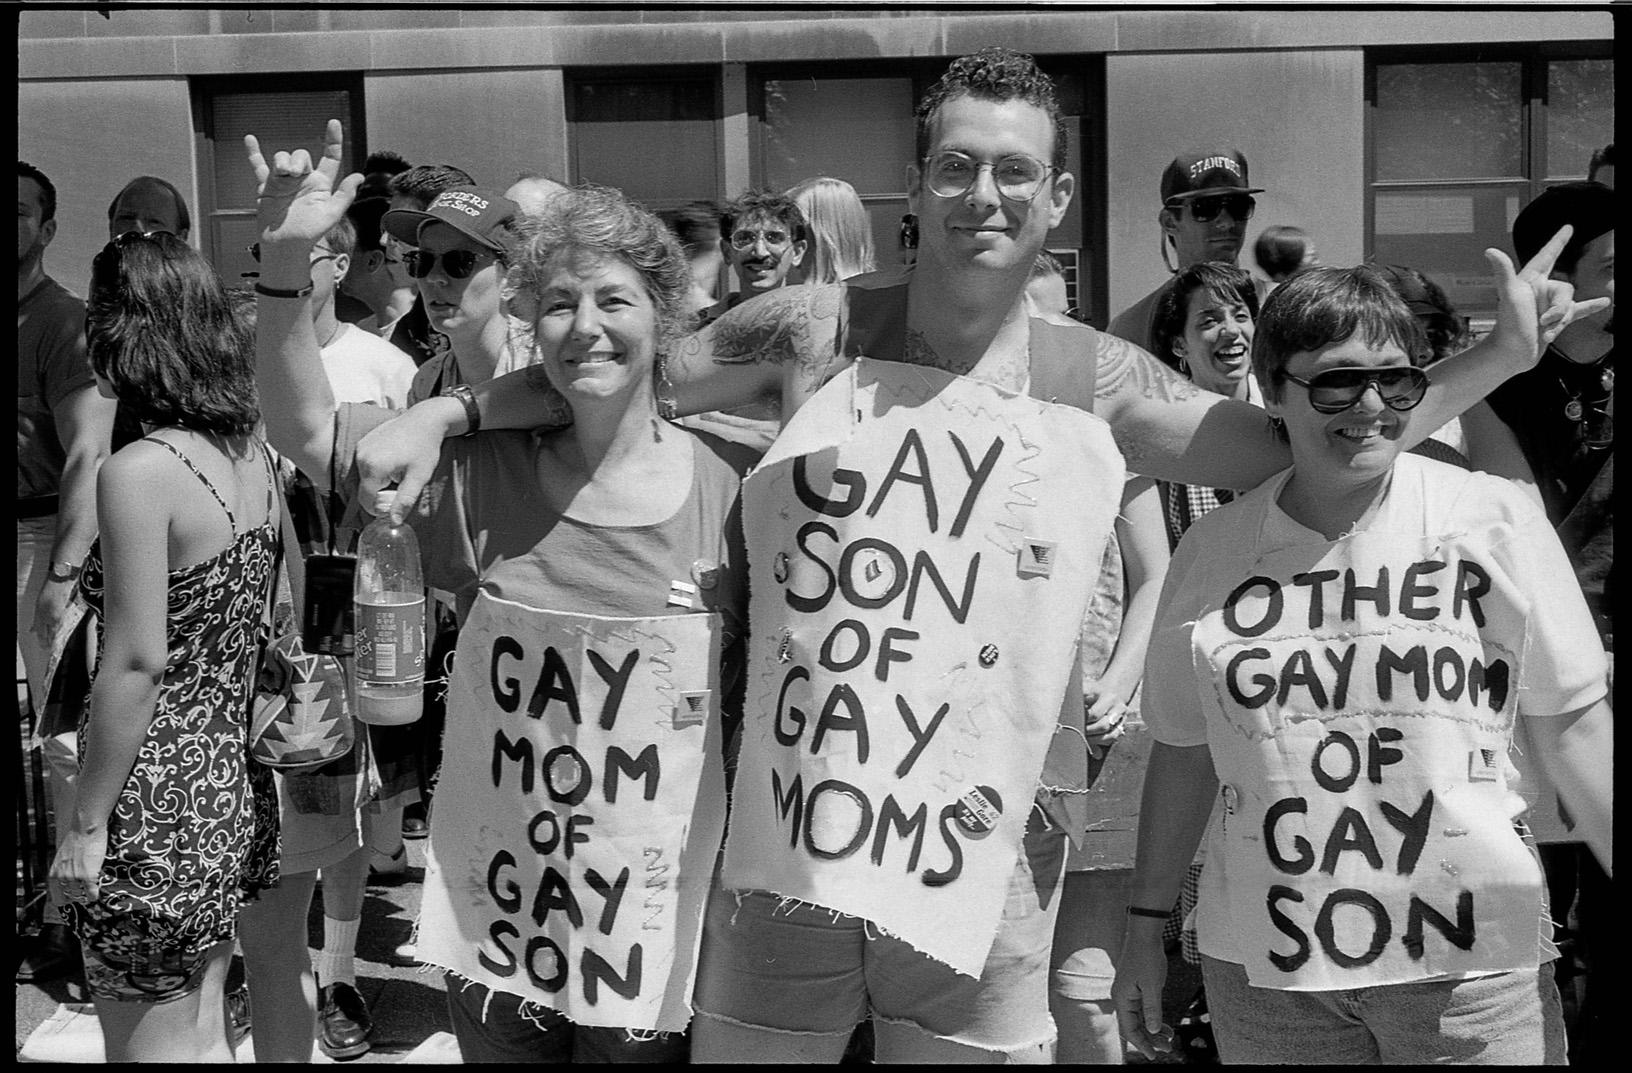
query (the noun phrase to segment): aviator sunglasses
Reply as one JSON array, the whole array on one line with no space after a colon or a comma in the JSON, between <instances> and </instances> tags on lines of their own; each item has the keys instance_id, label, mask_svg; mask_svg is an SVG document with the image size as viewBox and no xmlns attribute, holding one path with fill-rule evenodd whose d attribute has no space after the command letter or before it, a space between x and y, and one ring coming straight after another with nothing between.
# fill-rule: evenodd
<instances>
[{"instance_id":1,"label":"aviator sunglasses","mask_svg":"<svg viewBox=\"0 0 1632 1073\"><path fill-rule=\"evenodd\" d=\"M1391 409L1403 412L1411 409L1421 402L1429 383L1428 375L1422 368L1408 366L1386 368L1366 367L1342 367L1325 370L1306 380L1283 372L1284 378L1306 388L1311 406L1319 413L1336 414L1349 409L1363 397L1368 388L1375 387L1383 403Z\"/></svg>"},{"instance_id":2,"label":"aviator sunglasses","mask_svg":"<svg viewBox=\"0 0 1632 1073\"><path fill-rule=\"evenodd\" d=\"M1197 197L1186 202L1170 201L1168 207L1175 210L1181 210L1187 204L1195 221L1205 223L1213 221L1221 212L1227 210L1236 221L1244 223L1252 218L1256 208L1256 201L1252 196L1244 194L1228 194Z\"/></svg>"}]
</instances>

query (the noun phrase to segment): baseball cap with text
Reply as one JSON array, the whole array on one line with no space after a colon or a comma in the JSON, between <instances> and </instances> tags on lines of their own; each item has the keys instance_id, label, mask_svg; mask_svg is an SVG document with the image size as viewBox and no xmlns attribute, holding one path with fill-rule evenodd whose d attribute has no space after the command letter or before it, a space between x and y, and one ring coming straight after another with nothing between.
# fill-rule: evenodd
<instances>
[{"instance_id":1,"label":"baseball cap with text","mask_svg":"<svg viewBox=\"0 0 1632 1073\"><path fill-rule=\"evenodd\" d=\"M1197 197L1226 193L1259 193L1264 189L1249 186L1247 161L1238 149L1191 149L1176 157L1163 172L1161 180L1161 196L1164 204L1177 200L1186 201Z\"/></svg>"},{"instance_id":2,"label":"baseball cap with text","mask_svg":"<svg viewBox=\"0 0 1632 1073\"><path fill-rule=\"evenodd\" d=\"M419 230L432 221L446 224L475 241L497 252L503 253L509 246L502 230L504 224L516 217L520 210L516 203L496 192L473 186L456 186L440 192L424 210L397 209L386 212L381 221L382 228L398 240L417 246Z\"/></svg>"}]
</instances>

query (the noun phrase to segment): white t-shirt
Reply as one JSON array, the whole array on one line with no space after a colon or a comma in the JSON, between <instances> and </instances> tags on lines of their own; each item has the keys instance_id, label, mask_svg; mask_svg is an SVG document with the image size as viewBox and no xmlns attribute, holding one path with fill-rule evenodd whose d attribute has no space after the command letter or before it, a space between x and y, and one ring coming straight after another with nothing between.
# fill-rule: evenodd
<instances>
[{"instance_id":1,"label":"white t-shirt","mask_svg":"<svg viewBox=\"0 0 1632 1073\"><path fill-rule=\"evenodd\" d=\"M394 409L404 409L408 404L408 392L417 368L410 357L388 342L353 325L342 323L330 344L321 350L321 359L337 403L372 403Z\"/></svg>"},{"instance_id":2,"label":"white t-shirt","mask_svg":"<svg viewBox=\"0 0 1632 1073\"><path fill-rule=\"evenodd\" d=\"M1525 805L1511 785L1507 756L1516 717L1549 717L1590 705L1605 696L1607 663L1570 565L1545 515L1507 481L1407 454L1398 457L1386 497L1366 529L1332 542L1292 520L1275 502L1291 471L1196 521L1173 554L1148 655L1142 712L1156 739L1174 746L1208 745L1220 783L1220 805L1210 826L1198 910L1199 950L1244 966L1254 986L1291 990L1329 990L1530 967L1552 952L1544 929L1540 867L1512 824Z\"/></svg>"}]
</instances>

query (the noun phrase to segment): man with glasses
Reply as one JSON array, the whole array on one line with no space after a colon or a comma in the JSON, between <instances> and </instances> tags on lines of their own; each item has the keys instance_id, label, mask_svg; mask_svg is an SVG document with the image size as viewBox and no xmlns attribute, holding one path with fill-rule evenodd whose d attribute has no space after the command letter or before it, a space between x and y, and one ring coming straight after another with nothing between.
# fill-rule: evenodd
<instances>
[{"instance_id":1,"label":"man with glasses","mask_svg":"<svg viewBox=\"0 0 1632 1073\"><path fill-rule=\"evenodd\" d=\"M723 872L703 940L692 1044L696 1061L837 1061L856 1023L873 1012L879 1060L1048 1061L1054 1030L1048 1011L1049 952L1064 854L1058 819L1029 809L1050 738L1074 736L1087 763L1081 689L1072 690L1077 635L1127 468L1176 481L1249 488L1288 464L1260 409L1200 391L1132 345L1085 327L1031 319L1022 293L1036 255L1069 206L1075 180L1064 168L1066 126L1051 83L1027 56L996 48L958 59L918 106L916 160L905 179L921 235L917 264L831 284L782 288L743 304L672 348L659 383L666 415L736 406L771 393L783 403L784 431L744 487L744 524L754 595L747 702ZM533 377L514 376L478 388L472 400L431 400L373 433L358 455L365 499L382 480L402 480L392 514L401 517L434 469L442 438L485 426L536 427L559 419L559 401ZM1549 331L1576 313L1565 295L1502 261L1495 266L1509 310L1477 352L1447 362L1422 423L1432 428L1534 358L1539 307ZM279 196L350 197L338 174L341 134L335 122L317 169L296 154L269 185ZM310 342L275 304L262 302L261 371L267 382L308 360ZM997 520L942 564L911 553L914 542L966 536L963 496L981 500L1016 509L1007 541ZM1008 806L951 781L937 800L894 800L890 788L920 763L923 776L1004 777ZM894 679L910 646L916 686L859 717L844 693ZM879 835L845 841L864 814L889 843L889 868L876 867ZM358 430L350 414L335 420L334 451L349 458ZM1020 472L1038 459L1064 461L1069 478ZM1060 507L1072 520L1036 533L1023 526ZM951 875L949 839L979 879ZM930 634L906 619L909 584ZM810 614L842 614L830 631L808 629ZM1036 590L1013 596L1014 579L1047 577ZM978 698L980 713L986 733L967 733ZM974 543L982 544L979 576L969 581ZM922 859L911 851L915 824L924 836ZM858 912L882 891L889 905ZM879 919L913 931L910 944ZM935 742L934 719L955 730ZM809 830L789 832L796 808ZM988 422L1006 430L994 449ZM779 682L797 695L779 704Z\"/></svg>"},{"instance_id":2,"label":"man with glasses","mask_svg":"<svg viewBox=\"0 0 1632 1073\"><path fill-rule=\"evenodd\" d=\"M387 270L395 287L407 289L415 295L412 306L396 322L387 338L396 346L408 353L421 369L431 360L447 353L448 339L429 325L422 299L418 298L414 280L408 273L403 259L409 248L388 233L383 240ZM474 185L474 180L468 173L454 165L440 164L414 166L390 176L387 182L388 211L400 209L423 210L443 191L452 187ZM439 392L441 387L433 384L417 397L428 397Z\"/></svg>"},{"instance_id":3,"label":"man with glasses","mask_svg":"<svg viewBox=\"0 0 1632 1073\"><path fill-rule=\"evenodd\" d=\"M1199 262L1219 262L1235 265L1244 243L1246 227L1257 206L1253 194L1263 191L1249 185L1247 160L1236 148L1191 149L1177 156L1162 173L1160 187L1162 206L1157 218L1162 230L1161 249L1164 264L1175 274ZM1111 320L1108 331L1153 353L1161 353L1154 337L1155 314L1162 295L1171 287L1171 279ZM1266 297L1267 287L1259 283L1259 299Z\"/></svg>"},{"instance_id":4,"label":"man with glasses","mask_svg":"<svg viewBox=\"0 0 1632 1073\"><path fill-rule=\"evenodd\" d=\"M727 205L722 212L720 222L721 250L737 277L741 289L728 298L725 309L733 308L742 301L785 286L793 269L802 263L809 245L803 213L791 198L769 191L748 191Z\"/></svg>"}]
</instances>

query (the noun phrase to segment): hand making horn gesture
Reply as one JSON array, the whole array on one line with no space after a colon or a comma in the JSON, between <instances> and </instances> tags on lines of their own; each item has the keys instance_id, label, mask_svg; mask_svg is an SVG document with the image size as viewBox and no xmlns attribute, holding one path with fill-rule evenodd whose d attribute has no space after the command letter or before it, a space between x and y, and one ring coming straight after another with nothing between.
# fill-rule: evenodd
<instances>
[{"instance_id":1,"label":"hand making horn gesture","mask_svg":"<svg viewBox=\"0 0 1632 1073\"><path fill-rule=\"evenodd\" d=\"M269 164L254 134L245 135L244 144L257 181L257 218L260 229L263 281L276 286L303 286L309 279L308 251L343 217L364 177L354 172L336 183L342 158L343 135L341 122L332 119L327 124L321 158L315 165L306 149L276 152ZM286 279L268 279L285 261L293 273Z\"/></svg>"},{"instance_id":2,"label":"hand making horn gesture","mask_svg":"<svg viewBox=\"0 0 1632 1073\"><path fill-rule=\"evenodd\" d=\"M1570 324L1608 307L1612 301L1606 297L1580 302L1574 301L1572 284L1551 278L1557 258L1572 236L1573 228L1567 224L1517 272L1507 255L1494 247L1484 253L1495 275L1498 298L1498 307L1493 334L1516 348L1524 347L1524 368L1533 365L1548 345Z\"/></svg>"}]
</instances>

